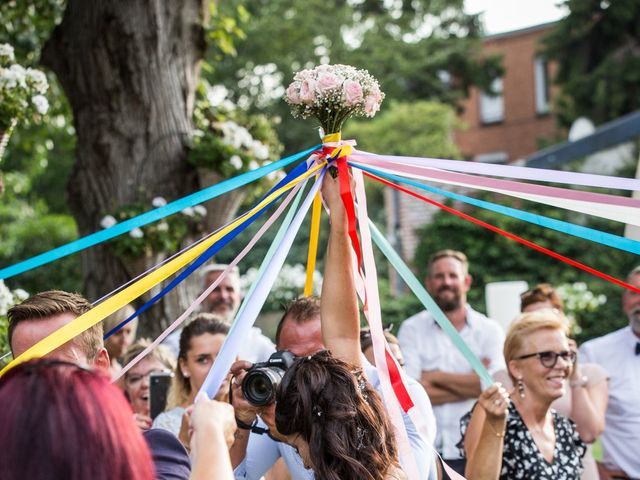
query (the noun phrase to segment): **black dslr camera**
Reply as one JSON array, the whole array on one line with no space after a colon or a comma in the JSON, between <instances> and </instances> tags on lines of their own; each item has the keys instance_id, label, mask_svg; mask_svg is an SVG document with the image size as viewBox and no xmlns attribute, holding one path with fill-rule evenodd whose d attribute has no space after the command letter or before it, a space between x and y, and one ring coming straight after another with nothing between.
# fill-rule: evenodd
<instances>
[{"instance_id":1,"label":"black dslr camera","mask_svg":"<svg viewBox=\"0 0 640 480\"><path fill-rule=\"evenodd\" d=\"M242 384L242 391L245 398L251 405L259 407L267 405L275 401L276 390L282 379L286 371L293 363L296 357L291 352L285 351L280 351L272 354L267 361L254 364L247 372Z\"/></svg>"}]
</instances>

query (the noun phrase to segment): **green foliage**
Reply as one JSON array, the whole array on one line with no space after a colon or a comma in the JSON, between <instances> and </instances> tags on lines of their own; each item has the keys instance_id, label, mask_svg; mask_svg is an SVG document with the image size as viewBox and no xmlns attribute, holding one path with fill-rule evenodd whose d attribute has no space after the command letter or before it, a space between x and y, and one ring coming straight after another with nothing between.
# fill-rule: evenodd
<instances>
[{"instance_id":1,"label":"green foliage","mask_svg":"<svg viewBox=\"0 0 640 480\"><path fill-rule=\"evenodd\" d=\"M561 88L562 94L558 101L557 109L561 122L568 126L577 116L585 116L599 124L640 109L640 21L640 3L636 0L565 0L565 5L569 8L570 14L558 22L553 31L544 41L544 52L547 57L557 61L559 66L556 82Z\"/></svg>"},{"instance_id":2,"label":"green foliage","mask_svg":"<svg viewBox=\"0 0 640 480\"><path fill-rule=\"evenodd\" d=\"M411 2L385 2L377 0L354 2L315 0L257 0L246 3L251 19L244 28L246 40L238 42L238 56L225 57L207 77L214 84L222 84L232 91L241 105L281 117L278 133L288 152L298 151L314 142L313 121L302 122L292 119L288 107L281 98L295 71L322 63L341 63L367 69L378 81L388 100L410 101L420 99L436 100L454 104L465 94L469 85L476 84L488 85L490 76L500 72L496 58L482 59L479 55L481 29L478 17L463 14L463 0L422 0ZM230 6L244 4L244 0L228 0Z\"/></svg>"},{"instance_id":3,"label":"green foliage","mask_svg":"<svg viewBox=\"0 0 640 480\"><path fill-rule=\"evenodd\" d=\"M7 188L0 204L0 225L2 225L2 235L0 239L0 266L7 266L74 240L78 236L75 223L70 216L48 213L44 201L28 202L13 193L29 190L29 177L23 174L11 173L5 177ZM80 276L80 262L78 256L70 256L55 263L24 273L18 277L7 280L7 284L13 288L19 287L31 292L35 292L56 288L71 291L79 291L81 287Z\"/></svg>"},{"instance_id":4,"label":"green foliage","mask_svg":"<svg viewBox=\"0 0 640 480\"><path fill-rule=\"evenodd\" d=\"M433 223L424 227L414 262L420 278L425 277L428 257L439 249L450 248L462 251L469 257L473 283L469 296L469 303L479 310L483 310L484 287L488 282L515 280L526 280L530 285L545 282L557 285L564 283L584 282L595 295L604 295L608 301L596 311L585 311L576 319L582 331L577 337L580 342L603 334L625 325L627 321L620 307L621 288L537 251L448 213L441 211L434 216ZM476 218L515 234L551 250L618 278L623 279L637 262L637 256L534 225L479 208L470 208L465 211ZM560 219L621 235L623 229L620 224L597 218L564 211L546 206L483 193L474 196L556 219Z\"/></svg>"},{"instance_id":5,"label":"green foliage","mask_svg":"<svg viewBox=\"0 0 640 480\"><path fill-rule=\"evenodd\" d=\"M441 158L460 158L460 153L452 139L451 131L458 126L453 108L446 104L430 101L419 101L410 103L391 102L377 117L375 122L357 121L349 123L345 129L345 138L356 138L359 148L367 151L391 155L426 156Z\"/></svg>"},{"instance_id":6,"label":"green foliage","mask_svg":"<svg viewBox=\"0 0 640 480\"><path fill-rule=\"evenodd\" d=\"M212 89L203 81L194 113L194 122L198 133L192 137L187 160L194 166L212 169L224 177L229 178L272 162L278 159L282 149L273 125L273 120L264 115L247 113L227 100L214 106L206 94Z\"/></svg>"}]
</instances>

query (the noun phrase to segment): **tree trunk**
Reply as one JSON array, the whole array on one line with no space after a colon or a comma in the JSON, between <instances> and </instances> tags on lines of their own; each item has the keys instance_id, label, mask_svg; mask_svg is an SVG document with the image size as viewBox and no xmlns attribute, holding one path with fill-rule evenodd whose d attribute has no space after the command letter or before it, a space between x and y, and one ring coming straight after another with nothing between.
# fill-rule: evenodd
<instances>
[{"instance_id":1,"label":"tree trunk","mask_svg":"<svg viewBox=\"0 0 640 480\"><path fill-rule=\"evenodd\" d=\"M198 189L197 172L186 163L185 140L189 134L200 61L205 51L205 24L208 18L208 0L131 0L123 1L101 0L69 0L62 22L54 30L43 51L42 63L54 71L61 83L72 107L77 138L76 161L68 188L69 201L81 236L101 229L100 220L119 206L142 203L151 207L150 199L159 195L171 201ZM113 255L107 243L84 251L82 255L83 276L86 296L93 301L141 273L163 259L165 254L151 254L131 262ZM183 311L200 287L199 279L193 277L153 308L139 326L141 335L156 335ZM183 244L187 244L194 238L185 238Z\"/></svg>"}]
</instances>

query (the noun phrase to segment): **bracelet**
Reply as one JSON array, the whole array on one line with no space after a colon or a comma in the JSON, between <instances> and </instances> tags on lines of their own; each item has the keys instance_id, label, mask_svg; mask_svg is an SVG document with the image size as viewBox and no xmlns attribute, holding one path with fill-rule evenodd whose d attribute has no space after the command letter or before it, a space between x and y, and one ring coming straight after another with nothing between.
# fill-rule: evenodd
<instances>
[{"instance_id":1,"label":"bracelet","mask_svg":"<svg viewBox=\"0 0 640 480\"><path fill-rule=\"evenodd\" d=\"M487 420L487 422L491 429L495 435L495 436L500 438L504 438L505 434L505 432L497 432L493 426L490 421Z\"/></svg>"},{"instance_id":2,"label":"bracelet","mask_svg":"<svg viewBox=\"0 0 640 480\"><path fill-rule=\"evenodd\" d=\"M588 382L588 377L583 375L579 380L571 381L570 383L570 387L573 388L578 387L582 388L586 386Z\"/></svg>"},{"instance_id":3,"label":"bracelet","mask_svg":"<svg viewBox=\"0 0 640 480\"><path fill-rule=\"evenodd\" d=\"M261 434L259 435L265 434L269 434L269 428L263 428L258 426L258 421L257 416L252 424L248 424L240 420L236 415L235 420L238 428L251 431L252 433Z\"/></svg>"}]
</instances>

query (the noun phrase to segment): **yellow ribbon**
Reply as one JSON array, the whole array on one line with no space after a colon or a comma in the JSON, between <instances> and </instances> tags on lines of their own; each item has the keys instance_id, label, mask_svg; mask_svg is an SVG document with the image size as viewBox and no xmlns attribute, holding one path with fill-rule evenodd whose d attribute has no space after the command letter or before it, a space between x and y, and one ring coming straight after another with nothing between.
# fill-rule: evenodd
<instances>
[{"instance_id":1,"label":"yellow ribbon","mask_svg":"<svg viewBox=\"0 0 640 480\"><path fill-rule=\"evenodd\" d=\"M36 358L42 357L63 345L146 292L191 262L221 238L273 201L279 196L307 178L319 171L326 163L326 161L311 168L306 172L269 195L251 210L201 243L195 245L185 252L126 288L44 338L17 357L0 371L0 377L7 371L20 363Z\"/></svg>"},{"instance_id":2,"label":"yellow ribbon","mask_svg":"<svg viewBox=\"0 0 640 480\"><path fill-rule=\"evenodd\" d=\"M304 296L307 297L313 295L313 276L315 269L317 254L320 225L321 211L322 205L320 193L319 191L315 197L313 202L309 246L307 262L306 279L304 289Z\"/></svg>"},{"instance_id":3,"label":"yellow ribbon","mask_svg":"<svg viewBox=\"0 0 640 480\"><path fill-rule=\"evenodd\" d=\"M353 147L348 144L340 145L341 141L341 132L337 132L326 135L322 138L323 145L327 143L329 147L334 146L335 148L329 156L333 158L339 158L350 155L353 151ZM337 144L335 146L329 144Z\"/></svg>"}]
</instances>

